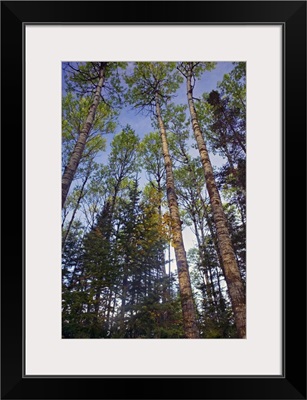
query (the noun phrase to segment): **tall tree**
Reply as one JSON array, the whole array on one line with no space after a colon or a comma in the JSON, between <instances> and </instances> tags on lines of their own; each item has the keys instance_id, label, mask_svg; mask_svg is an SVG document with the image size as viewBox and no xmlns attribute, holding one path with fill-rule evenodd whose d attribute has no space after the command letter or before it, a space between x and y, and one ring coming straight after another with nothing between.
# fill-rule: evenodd
<instances>
[{"instance_id":1,"label":"tall tree","mask_svg":"<svg viewBox=\"0 0 307 400\"><path fill-rule=\"evenodd\" d=\"M80 102L84 101L88 102L88 106L87 113L78 130L78 136L73 149L65 166L62 178L62 208L64 204L70 187L75 175L91 131L96 121L95 117L101 104L105 104L105 115L102 119L109 118L110 115L115 116L117 107L121 102L121 96L122 88L119 75L117 70L126 67L126 63L91 62L85 63L77 63L76 67L73 63L67 63L66 68L66 88L67 92L74 92L77 96Z\"/></svg>"},{"instance_id":2,"label":"tall tree","mask_svg":"<svg viewBox=\"0 0 307 400\"><path fill-rule=\"evenodd\" d=\"M73 193L74 191L72 198L73 208L71 217L68 224L63 231L62 240L62 248L64 248L66 239L67 239L70 230L80 205L81 201L85 194L85 187L89 178L91 171L92 163L90 163L90 164L83 181L81 187L75 187Z\"/></svg>"},{"instance_id":3,"label":"tall tree","mask_svg":"<svg viewBox=\"0 0 307 400\"><path fill-rule=\"evenodd\" d=\"M160 134L166 174L166 189L168 204L171 220L172 234L178 274L181 301L183 316L184 331L187 338L198 338L199 334L197 325L197 321L192 292L186 253L185 251L182 233L181 222L175 189L172 162L169 151L166 129L163 121L162 112L162 107L170 98L172 93L178 89L181 81L179 74L175 70L175 63L137 63L134 68L133 75L126 78L126 81L131 88L129 95L129 101L137 107L148 110L154 113L155 123L157 124Z\"/></svg>"},{"instance_id":4,"label":"tall tree","mask_svg":"<svg viewBox=\"0 0 307 400\"><path fill-rule=\"evenodd\" d=\"M216 234L209 217L209 211L210 207L207 203L207 197L204 188L205 181L202 167L199 156L193 159L190 153L189 142L190 135L189 126L189 122L186 117L186 106L174 106L170 118L169 125L170 129L173 133L170 137L170 144L173 155L177 162L176 170L174 172L179 205L181 206L184 211L182 217L185 225L189 226L195 235L198 249L198 257L193 253L194 257L189 259L189 263L195 267L193 272L194 280L192 284L195 291L197 301L196 302L198 309L200 325L201 337L228 337L229 333L223 329L230 324L230 317L225 307L226 298L228 298L225 288L222 289L220 281L224 276L223 271L223 266L217 245ZM201 290L201 296L197 290L197 289Z\"/></svg>"},{"instance_id":5,"label":"tall tree","mask_svg":"<svg viewBox=\"0 0 307 400\"><path fill-rule=\"evenodd\" d=\"M162 226L162 211L163 195L165 188L165 172L163 155L161 147L161 141L160 136L158 132L152 132L144 136L144 137L140 145L140 151L142 166L144 166L145 170L148 175L149 183L151 188L146 188L148 193L157 205L160 224ZM164 260L164 248L162 245L160 248L160 254L161 260ZM165 263L163 263L162 271L164 276L166 276Z\"/></svg>"},{"instance_id":6,"label":"tall tree","mask_svg":"<svg viewBox=\"0 0 307 400\"><path fill-rule=\"evenodd\" d=\"M210 64L195 62L183 62L178 65L178 69L186 79L187 97L191 120L193 130L199 151L204 171L205 178L215 223L220 253L222 258L225 276L228 287L236 322L237 333L240 338L246 338L246 314L245 291L236 259L228 227L227 221L213 171L213 169L202 131L199 124L195 106L193 92L195 81L205 69L212 67Z\"/></svg>"},{"instance_id":7,"label":"tall tree","mask_svg":"<svg viewBox=\"0 0 307 400\"><path fill-rule=\"evenodd\" d=\"M89 109L87 117L81 130L76 144L68 162L65 168L62 178L62 207L63 207L70 187L79 164L85 147L86 142L94 122L96 111L101 98L101 91L104 83L107 64L106 62L99 62L98 65L98 71L96 71L97 66L95 66L95 71L98 77L94 77L99 80L96 85L96 89L93 98L92 103ZM91 75L88 79L95 79Z\"/></svg>"}]
</instances>

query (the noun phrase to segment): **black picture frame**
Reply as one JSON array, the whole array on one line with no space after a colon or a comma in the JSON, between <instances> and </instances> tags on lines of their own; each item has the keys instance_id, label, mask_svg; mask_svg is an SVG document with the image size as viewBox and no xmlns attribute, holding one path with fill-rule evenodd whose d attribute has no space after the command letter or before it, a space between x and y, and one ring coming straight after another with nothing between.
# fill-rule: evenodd
<instances>
[{"instance_id":1,"label":"black picture frame","mask_svg":"<svg viewBox=\"0 0 307 400\"><path fill-rule=\"evenodd\" d=\"M1 397L5 399L233 399L306 399L306 287L305 230L305 226L306 143L306 1L300 1L168 1L112 2L100 1L1 1L1 79L2 93L1 116L2 170L2 227L1 308ZM284 74L283 173L283 269L284 293L283 376L200 376L186 377L178 376L156 377L133 376L121 377L85 377L71 376L53 377L49 376L33 377L23 375L24 355L24 256L25 230L24 221L25 193L24 150L24 97L23 67L24 63L23 30L26 23L124 24L282 24L284 34ZM17 246L21 251L18 255Z\"/></svg>"}]
</instances>

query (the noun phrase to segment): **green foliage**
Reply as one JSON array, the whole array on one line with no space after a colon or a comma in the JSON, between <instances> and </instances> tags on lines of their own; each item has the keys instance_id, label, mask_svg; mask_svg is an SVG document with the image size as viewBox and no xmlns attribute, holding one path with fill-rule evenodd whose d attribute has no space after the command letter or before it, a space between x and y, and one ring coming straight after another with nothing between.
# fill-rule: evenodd
<instances>
[{"instance_id":1,"label":"green foliage","mask_svg":"<svg viewBox=\"0 0 307 400\"><path fill-rule=\"evenodd\" d=\"M246 62L239 62L234 64L234 68L229 74L225 74L222 81L220 82L218 86L222 93L222 95L229 98L231 106L239 110L240 110L241 117L245 120L246 102Z\"/></svg>"},{"instance_id":2,"label":"green foliage","mask_svg":"<svg viewBox=\"0 0 307 400\"><path fill-rule=\"evenodd\" d=\"M202 166L199 157L195 155L186 105L172 103L182 84L184 74L191 74L193 83L214 68L214 63L199 62L143 62L131 64L125 72L127 64L107 62L105 73L106 79L93 128L78 170L77 178L64 208L63 236L67 233L62 258L62 338L184 338L182 311L176 274L168 272L167 250L172 238L170 217L165 199L165 169L160 135L157 131L141 133L141 141L132 126L127 125L112 138L107 157L100 158L106 148L105 134L114 133L117 115L124 100L136 109L151 113L153 125L156 129L155 105L158 97L167 131L167 137L172 160L177 200L181 208L182 229L191 228L196 246L187 253L201 338L236 338L234 319L223 273L211 208L208 203ZM245 222L245 152L245 116L246 90L245 63L235 63L233 70L226 74L214 92L206 93L194 104L210 150L223 157L225 164L215 171L240 271L244 282L246 275ZM67 64L64 75L67 83L62 105L63 166L71 153L88 112L95 87L98 81L99 62ZM70 219L75 210L76 216Z\"/></svg>"},{"instance_id":3,"label":"green foliage","mask_svg":"<svg viewBox=\"0 0 307 400\"><path fill-rule=\"evenodd\" d=\"M181 62L177 64L177 68L180 72L182 75L186 77L190 75L191 76L195 79L200 79L202 75L205 71L210 71L214 69L216 65L216 63L212 62Z\"/></svg>"},{"instance_id":4,"label":"green foliage","mask_svg":"<svg viewBox=\"0 0 307 400\"><path fill-rule=\"evenodd\" d=\"M104 87L103 102L110 108L115 109L121 105L123 93L124 91L120 74L127 68L127 63L123 62L65 62L64 65L64 79L67 90L75 93L80 98L91 97L95 90L99 79L101 69L104 69Z\"/></svg>"},{"instance_id":5,"label":"green foliage","mask_svg":"<svg viewBox=\"0 0 307 400\"><path fill-rule=\"evenodd\" d=\"M188 255L189 259L189 263L192 267L191 278L195 292L194 296L198 307L199 317L199 326L202 338L236 338L236 331L234 323L234 317L228 297L223 292L221 278L223 275L218 263L213 245L212 240L208 237L204 246L200 249L194 248L190 249ZM199 256L202 252L202 257Z\"/></svg>"},{"instance_id":6,"label":"green foliage","mask_svg":"<svg viewBox=\"0 0 307 400\"><path fill-rule=\"evenodd\" d=\"M155 295L151 295L146 298L142 304L133 307L133 315L127 326L127 330L126 337L135 338L149 338L153 339L174 338L184 338L182 316L180 300L179 298L163 303L159 302L159 298Z\"/></svg>"},{"instance_id":7,"label":"green foliage","mask_svg":"<svg viewBox=\"0 0 307 400\"><path fill-rule=\"evenodd\" d=\"M161 145L161 139L159 133L155 132L152 132L146 135L145 135L139 146L140 161L141 165L145 170L150 180L150 184L158 189L161 198L160 199L162 202L162 192L165 186L165 171L164 160Z\"/></svg>"},{"instance_id":8,"label":"green foliage","mask_svg":"<svg viewBox=\"0 0 307 400\"><path fill-rule=\"evenodd\" d=\"M125 81L129 88L126 94L125 98L127 102L135 107L148 112L153 113L156 100L156 95L158 95L162 105L169 101L174 93L179 87L183 80L182 78L176 69L176 63L172 62L139 62L134 64L134 68L132 74L125 74ZM156 123L156 117L153 115L153 122Z\"/></svg>"},{"instance_id":9,"label":"green foliage","mask_svg":"<svg viewBox=\"0 0 307 400\"><path fill-rule=\"evenodd\" d=\"M143 310L143 303L147 304L152 297L162 300L164 296L164 286L163 279L164 259L163 255L166 244L163 239L160 219L157 208L151 197L141 199L137 181L128 180L126 186L121 188L121 196L117 199L116 208L107 202L90 232L82 240L82 256L79 261L85 286L84 292L80 293L78 286L68 292L64 291L65 310L63 333L64 337L128 337L132 324L135 324L134 317L136 311ZM117 311L111 310L112 306L104 301L112 292L116 293L119 300ZM113 323L106 316L109 311L113 313ZM125 299L125 306L120 305L122 294ZM139 338L145 333L138 327ZM125 288L122 280L122 276L126 277ZM159 335L167 335L160 331ZM161 328L165 329L165 323Z\"/></svg>"},{"instance_id":10,"label":"green foliage","mask_svg":"<svg viewBox=\"0 0 307 400\"><path fill-rule=\"evenodd\" d=\"M131 178L139 169L137 163L139 143L139 139L133 130L128 126L115 135L111 144L111 150L108 159L108 178L106 183L110 189L110 196L116 196L120 189L125 186L127 182L126 178Z\"/></svg>"},{"instance_id":11,"label":"green foliage","mask_svg":"<svg viewBox=\"0 0 307 400\"><path fill-rule=\"evenodd\" d=\"M62 168L64 169L73 151L88 114L92 99L88 97L83 98L79 98L71 92L69 92L63 97L62 104ZM78 173L75 178L82 175L82 169L87 168L83 165L90 162L100 153L105 150L106 144L106 139L101 135L112 133L116 127L114 119L116 114L103 103L99 103L96 113L96 117L90 134L87 141L85 149L82 156L81 162L79 166Z\"/></svg>"}]
</instances>

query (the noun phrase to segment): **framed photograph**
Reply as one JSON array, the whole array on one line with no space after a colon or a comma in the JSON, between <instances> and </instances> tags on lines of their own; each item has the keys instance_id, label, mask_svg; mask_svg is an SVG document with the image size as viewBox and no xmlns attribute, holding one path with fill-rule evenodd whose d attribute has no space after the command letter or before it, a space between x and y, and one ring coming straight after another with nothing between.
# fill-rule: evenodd
<instances>
[{"instance_id":1,"label":"framed photograph","mask_svg":"<svg viewBox=\"0 0 307 400\"><path fill-rule=\"evenodd\" d=\"M306 143L306 1L106 2L102 1L26 2L2 1L1 5L2 53L2 154L4 166L2 200L3 239L2 254L1 397L7 399L306 399L306 277L305 236L299 229L305 222ZM16 230L22 226L22 241L17 240ZM22 252L17 256L17 242Z\"/></svg>"}]
</instances>

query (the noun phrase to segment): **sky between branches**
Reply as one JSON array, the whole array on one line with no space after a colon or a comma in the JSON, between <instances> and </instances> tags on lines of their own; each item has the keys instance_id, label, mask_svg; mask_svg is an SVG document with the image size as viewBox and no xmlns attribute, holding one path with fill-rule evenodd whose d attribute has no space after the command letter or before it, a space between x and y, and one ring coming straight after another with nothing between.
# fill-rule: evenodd
<instances>
[{"instance_id":1,"label":"sky between branches","mask_svg":"<svg viewBox=\"0 0 307 400\"><path fill-rule=\"evenodd\" d=\"M196 82L194 90L194 96L200 99L204 91L208 93L217 88L218 82L222 81L224 74L229 73L234 67L232 62L218 62L212 71L207 71L202 75L201 79ZM128 123L133 128L138 136L142 139L145 134L150 132L153 130L151 123L150 116L142 115L135 110L128 106L127 106L122 109L118 119L118 126L116 132L119 132L121 128L125 127ZM195 246L195 237L189 226L183 229L183 235L186 251ZM172 100L178 104L186 104L186 83L183 82L177 92L176 97ZM222 165L223 161L221 157L217 155L210 154L212 165L218 167ZM107 142L106 155L109 151L113 135L108 135ZM198 150L191 147L190 151L193 156L199 156ZM171 267L172 271L176 269L175 263L173 260ZM173 248L171 248L171 258L175 260ZM189 140L193 143L193 138Z\"/></svg>"},{"instance_id":2,"label":"sky between branches","mask_svg":"<svg viewBox=\"0 0 307 400\"><path fill-rule=\"evenodd\" d=\"M129 106L124 106L121 111L118 118L118 125L115 133L118 132L128 124L134 129L137 135L142 139L146 133L153 131L151 124L150 116L141 113ZM208 93L217 88L218 82L222 81L224 74L229 73L234 67L232 62L217 62L215 68L211 71L206 71L196 83L194 90L194 96L200 99L204 91ZM172 101L177 104L187 104L186 93L186 84L184 81L181 85ZM212 159L211 160L214 165L220 166L222 162L220 157L211 154ZM106 136L107 142L106 154L109 152L110 146L113 136L112 134ZM127 70L133 66L129 63ZM196 150L194 155L198 154Z\"/></svg>"},{"instance_id":3,"label":"sky between branches","mask_svg":"<svg viewBox=\"0 0 307 400\"><path fill-rule=\"evenodd\" d=\"M133 129L138 137L142 140L147 133L154 131L154 129L151 124L151 120L150 116L140 112L129 105L123 105L121 110L117 119L117 126L114 133L110 133L104 136L106 143L106 149L98 156L96 161L105 164L107 164L110 151L110 145L115 135L128 125ZM217 62L215 68L211 71L206 71L196 83L194 89L194 97L201 98L203 93L207 93L217 89L218 83L222 81L224 75L230 72L234 67L233 62ZM186 251L187 251L195 246L195 237L190 228L186 226L183 230L183 237ZM177 104L187 104L186 91L186 84L184 80L172 101ZM211 161L214 167L219 167L224 163L222 158L219 155L210 154ZM190 153L194 157L199 156L198 150L191 147L195 142L193 137L187 142L191 144ZM146 181L146 175L141 173L139 183L142 188ZM65 82L62 78L62 95L64 96L66 92ZM128 63L126 71L128 74L133 68L133 63ZM175 263L173 260L171 267L173 271L177 269ZM171 248L171 258L175 260L173 248ZM64 79L64 71L62 75Z\"/></svg>"}]
</instances>

